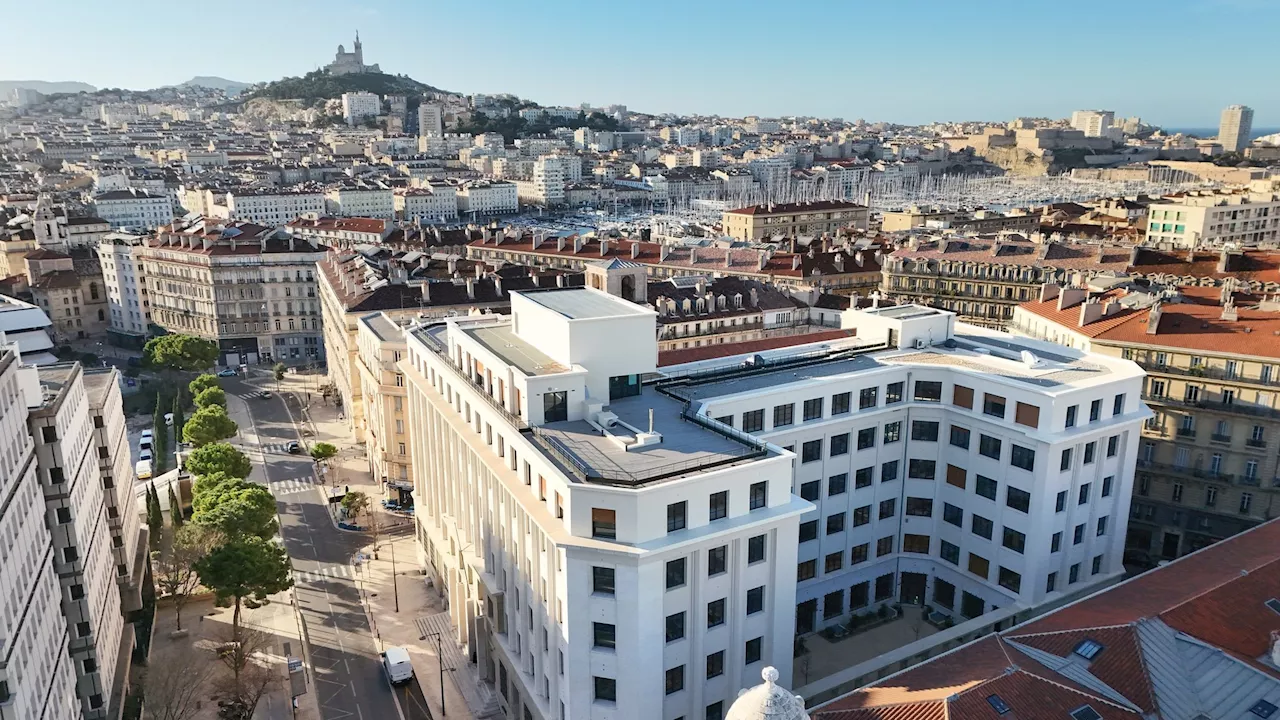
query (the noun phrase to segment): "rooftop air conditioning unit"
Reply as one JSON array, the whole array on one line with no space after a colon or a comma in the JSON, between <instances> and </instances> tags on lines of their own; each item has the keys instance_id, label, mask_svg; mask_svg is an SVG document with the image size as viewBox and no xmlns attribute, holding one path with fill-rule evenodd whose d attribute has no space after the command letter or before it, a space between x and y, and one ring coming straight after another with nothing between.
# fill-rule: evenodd
<instances>
[{"instance_id":1,"label":"rooftop air conditioning unit","mask_svg":"<svg viewBox=\"0 0 1280 720\"><path fill-rule=\"evenodd\" d=\"M914 347L917 349L923 349L927 347L927 341L923 338L916 338L914 341Z\"/></svg>"}]
</instances>

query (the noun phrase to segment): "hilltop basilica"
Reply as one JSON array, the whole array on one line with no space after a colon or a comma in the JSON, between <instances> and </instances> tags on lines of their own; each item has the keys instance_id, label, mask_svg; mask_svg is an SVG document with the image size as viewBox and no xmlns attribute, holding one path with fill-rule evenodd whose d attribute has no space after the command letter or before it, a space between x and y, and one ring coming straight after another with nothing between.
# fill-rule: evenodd
<instances>
[{"instance_id":1,"label":"hilltop basilica","mask_svg":"<svg viewBox=\"0 0 1280 720\"><path fill-rule=\"evenodd\" d=\"M369 73L381 73L378 64L368 65L363 64L362 44L357 31L354 43L354 50L350 53L346 52L343 45L339 45L333 62L325 66L330 75L339 75Z\"/></svg>"}]
</instances>

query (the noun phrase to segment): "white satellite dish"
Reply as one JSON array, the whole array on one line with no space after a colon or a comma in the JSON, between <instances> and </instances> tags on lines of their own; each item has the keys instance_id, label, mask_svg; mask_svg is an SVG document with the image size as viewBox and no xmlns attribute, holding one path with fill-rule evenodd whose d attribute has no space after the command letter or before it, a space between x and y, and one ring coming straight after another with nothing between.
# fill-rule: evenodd
<instances>
[{"instance_id":1,"label":"white satellite dish","mask_svg":"<svg viewBox=\"0 0 1280 720\"><path fill-rule=\"evenodd\" d=\"M1022 362L1030 368L1035 369L1043 367L1043 361L1031 351L1027 350L1022 350L1020 354Z\"/></svg>"}]
</instances>

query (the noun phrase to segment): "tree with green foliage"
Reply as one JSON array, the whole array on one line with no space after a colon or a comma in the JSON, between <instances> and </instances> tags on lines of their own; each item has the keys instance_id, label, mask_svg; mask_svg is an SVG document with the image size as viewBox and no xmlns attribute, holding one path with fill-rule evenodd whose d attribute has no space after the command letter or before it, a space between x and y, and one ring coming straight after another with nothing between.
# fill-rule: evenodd
<instances>
[{"instance_id":1,"label":"tree with green foliage","mask_svg":"<svg viewBox=\"0 0 1280 720\"><path fill-rule=\"evenodd\" d=\"M286 373L286 367L282 362L278 362L273 365L272 370L273 376L276 382L276 389L279 393L281 379L282 380Z\"/></svg>"},{"instance_id":2,"label":"tree with green foliage","mask_svg":"<svg viewBox=\"0 0 1280 720\"><path fill-rule=\"evenodd\" d=\"M205 373L198 376L188 384L188 390L193 398L197 396L203 391L210 388L216 388L221 386L216 375Z\"/></svg>"},{"instance_id":3,"label":"tree with green foliage","mask_svg":"<svg viewBox=\"0 0 1280 720\"><path fill-rule=\"evenodd\" d=\"M239 480L240 478L221 471L215 471L204 475L199 475L195 478L192 491L194 507L195 499L206 493L213 488L224 482L231 480Z\"/></svg>"},{"instance_id":4,"label":"tree with green foliage","mask_svg":"<svg viewBox=\"0 0 1280 720\"><path fill-rule=\"evenodd\" d=\"M146 501L146 508L147 522L150 532L150 544L153 549L159 547L162 531L164 526L162 510L160 506L158 494L153 481L148 486Z\"/></svg>"},{"instance_id":5,"label":"tree with green foliage","mask_svg":"<svg viewBox=\"0 0 1280 720\"><path fill-rule=\"evenodd\" d=\"M194 403L198 409L214 405L226 408L227 402L225 391L218 387L212 387L204 390L194 397Z\"/></svg>"},{"instance_id":6,"label":"tree with green foliage","mask_svg":"<svg viewBox=\"0 0 1280 720\"><path fill-rule=\"evenodd\" d=\"M268 538L275 534L278 527L275 498L266 487L236 477L222 482L201 492L193 501L193 523L218 529L227 537L234 538L249 535Z\"/></svg>"},{"instance_id":7,"label":"tree with green foliage","mask_svg":"<svg viewBox=\"0 0 1280 720\"><path fill-rule=\"evenodd\" d=\"M144 363L149 366L166 370L192 372L205 370L213 366L217 359L218 353L217 345L211 341L189 335L172 334L153 338L144 345Z\"/></svg>"},{"instance_id":8,"label":"tree with green foliage","mask_svg":"<svg viewBox=\"0 0 1280 720\"><path fill-rule=\"evenodd\" d=\"M184 424L182 394L180 390L174 393L171 411L173 415L173 433L175 439L181 438L182 428Z\"/></svg>"},{"instance_id":9,"label":"tree with green foliage","mask_svg":"<svg viewBox=\"0 0 1280 720\"><path fill-rule=\"evenodd\" d=\"M228 477L247 478L251 470L251 462L247 456L228 443L216 442L199 447L186 456L184 465L190 474L197 476L204 476L217 472L224 472Z\"/></svg>"},{"instance_id":10,"label":"tree with green foliage","mask_svg":"<svg viewBox=\"0 0 1280 720\"><path fill-rule=\"evenodd\" d=\"M173 527L178 528L182 527L184 523L183 511L182 506L174 490L174 486L171 482L168 487L168 499L170 511L170 520Z\"/></svg>"},{"instance_id":11,"label":"tree with green foliage","mask_svg":"<svg viewBox=\"0 0 1280 720\"><path fill-rule=\"evenodd\" d=\"M338 450L333 444L326 442L318 442L311 446L310 454L315 462L324 463L337 455Z\"/></svg>"},{"instance_id":12,"label":"tree with green foliage","mask_svg":"<svg viewBox=\"0 0 1280 720\"><path fill-rule=\"evenodd\" d=\"M169 428L165 420L165 407L163 394L157 393L156 404L153 414L152 462L153 466L153 474L159 475L165 468L165 460L168 456L169 434Z\"/></svg>"},{"instance_id":13,"label":"tree with green foliage","mask_svg":"<svg viewBox=\"0 0 1280 720\"><path fill-rule=\"evenodd\" d=\"M232 437L238 432L238 425L228 417L224 408L217 405L213 405L199 408L186 423L183 432L183 438L185 442L197 448L205 445Z\"/></svg>"},{"instance_id":14,"label":"tree with green foliage","mask_svg":"<svg viewBox=\"0 0 1280 720\"><path fill-rule=\"evenodd\" d=\"M270 540L250 535L233 539L216 547L194 565L203 585L213 590L221 600L232 600L234 605L232 629L233 641L239 642L242 603L247 598L265 599L267 595L283 591L292 585L290 561L284 548Z\"/></svg>"}]
</instances>

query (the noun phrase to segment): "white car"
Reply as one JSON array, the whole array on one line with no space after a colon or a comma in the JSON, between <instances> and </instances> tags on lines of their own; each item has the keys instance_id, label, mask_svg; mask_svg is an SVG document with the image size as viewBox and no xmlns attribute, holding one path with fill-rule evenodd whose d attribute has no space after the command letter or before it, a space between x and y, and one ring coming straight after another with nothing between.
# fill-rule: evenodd
<instances>
[{"instance_id":1,"label":"white car","mask_svg":"<svg viewBox=\"0 0 1280 720\"><path fill-rule=\"evenodd\" d=\"M142 449L139 454L139 461L151 461L153 456L151 449Z\"/></svg>"},{"instance_id":2,"label":"white car","mask_svg":"<svg viewBox=\"0 0 1280 720\"><path fill-rule=\"evenodd\" d=\"M153 437L154 434L152 429L148 429L141 432L140 438L145 441L150 441Z\"/></svg>"}]
</instances>

